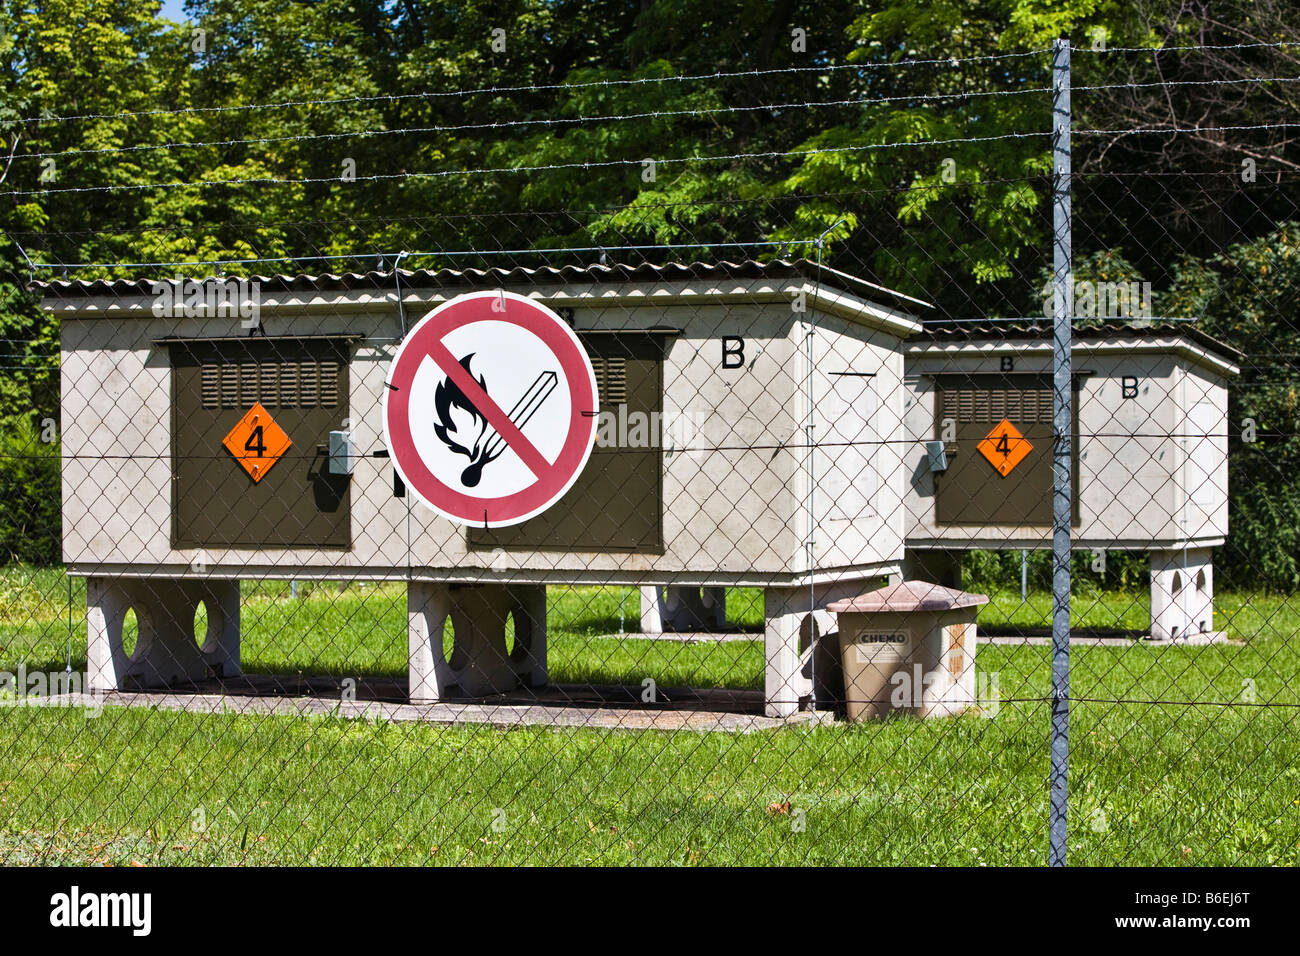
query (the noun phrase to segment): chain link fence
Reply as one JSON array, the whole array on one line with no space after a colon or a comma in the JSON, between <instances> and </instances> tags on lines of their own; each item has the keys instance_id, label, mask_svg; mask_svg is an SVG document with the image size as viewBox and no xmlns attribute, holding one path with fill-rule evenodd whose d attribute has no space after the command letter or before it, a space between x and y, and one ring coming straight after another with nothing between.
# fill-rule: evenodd
<instances>
[{"instance_id":1,"label":"chain link fence","mask_svg":"<svg viewBox=\"0 0 1300 956\"><path fill-rule=\"evenodd\" d=\"M426 94L433 121L344 133L312 126L306 101L239 107L284 123L276 136L184 108L188 139L72 146L62 133L95 115L37 116L7 168L7 198L59 214L39 228L12 229L33 327L5 339L5 380L34 404L4 440L5 564L0 590L0 862L149 864L618 863L1281 864L1297 862L1297 489L1295 124L1237 120L1247 105L1294 102L1295 45L1107 49L1103 38L1066 59L1066 170L1052 156L1065 101L1051 51L817 67L555 86L584 108L478 120ZM384 165L374 141L501 127L535 144L537 158L402 170ZM341 173L285 176L232 160L228 174L189 182L170 158L194 147L250 155L304 146L334 149ZM296 189L301 218L266 224L220 204ZM790 130L759 149L725 138L694 149L701 127L752 122ZM175 194L174 223L123 221L138 193ZM613 159L589 140L597 129L663 148ZM337 189L371 190L373 218L335 215ZM143 186L115 182L94 163L127 160L155 171ZM111 223L74 220L75 204L93 196L121 203ZM581 201L585 185L606 180L626 195L612 207ZM823 97L795 96L799 69L826 83ZM181 221L197 201L217 204L200 225ZM549 88L535 84L491 93L535 97Z\"/></svg>"}]
</instances>

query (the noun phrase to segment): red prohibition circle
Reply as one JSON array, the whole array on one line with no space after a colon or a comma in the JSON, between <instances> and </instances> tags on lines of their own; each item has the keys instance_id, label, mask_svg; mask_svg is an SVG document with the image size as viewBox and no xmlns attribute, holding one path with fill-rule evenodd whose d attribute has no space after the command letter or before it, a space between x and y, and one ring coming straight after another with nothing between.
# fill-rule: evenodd
<instances>
[{"instance_id":1,"label":"red prohibition circle","mask_svg":"<svg viewBox=\"0 0 1300 956\"><path fill-rule=\"evenodd\" d=\"M405 484L423 502L441 515L463 524L496 527L517 524L545 510L567 491L584 468L594 443L597 410L594 373L581 343L560 317L541 304L514 293L496 291L464 294L436 308L418 322L400 346L391 366L384 398L384 429L392 463ZM445 372L435 353L449 354L442 342L449 333L479 321L510 322L537 336L556 357L569 388L571 402L569 428L559 455L530 486L504 497L483 497L466 494L441 481L419 456L410 428L411 389L417 372L427 356ZM493 302L502 302L505 311L492 309Z\"/></svg>"}]
</instances>

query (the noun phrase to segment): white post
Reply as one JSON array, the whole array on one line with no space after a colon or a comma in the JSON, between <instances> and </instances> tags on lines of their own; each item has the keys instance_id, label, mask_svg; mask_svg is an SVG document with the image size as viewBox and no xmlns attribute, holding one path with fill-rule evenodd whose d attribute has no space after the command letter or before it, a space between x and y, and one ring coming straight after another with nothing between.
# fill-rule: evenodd
<instances>
[{"instance_id":1,"label":"white post","mask_svg":"<svg viewBox=\"0 0 1300 956\"><path fill-rule=\"evenodd\" d=\"M657 586L644 586L639 588L640 598L640 630L646 634L659 634L663 632L663 624Z\"/></svg>"},{"instance_id":2,"label":"white post","mask_svg":"<svg viewBox=\"0 0 1300 956\"><path fill-rule=\"evenodd\" d=\"M443 636L445 623L450 614L451 605L449 585L441 583L410 581L408 585L408 655L409 697L412 702L436 702L446 695L453 681L450 667L443 652Z\"/></svg>"}]
</instances>

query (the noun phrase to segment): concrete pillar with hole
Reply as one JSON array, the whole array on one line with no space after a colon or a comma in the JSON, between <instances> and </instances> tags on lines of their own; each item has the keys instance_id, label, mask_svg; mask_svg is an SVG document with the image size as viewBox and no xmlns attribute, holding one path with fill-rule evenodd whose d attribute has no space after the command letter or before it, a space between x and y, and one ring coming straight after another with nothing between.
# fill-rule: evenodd
<instances>
[{"instance_id":1,"label":"concrete pillar with hole","mask_svg":"<svg viewBox=\"0 0 1300 956\"><path fill-rule=\"evenodd\" d=\"M1211 548L1187 548L1172 550L1154 550L1150 551L1151 573L1151 640L1177 640L1210 635L1214 632L1213 607L1213 569Z\"/></svg>"},{"instance_id":2,"label":"concrete pillar with hole","mask_svg":"<svg viewBox=\"0 0 1300 956\"><path fill-rule=\"evenodd\" d=\"M641 614L641 633L648 634L718 631L726 627L726 587L672 586L646 586L640 588Z\"/></svg>"},{"instance_id":3,"label":"concrete pillar with hole","mask_svg":"<svg viewBox=\"0 0 1300 956\"><path fill-rule=\"evenodd\" d=\"M813 589L806 585L797 587L769 587L764 589L765 714L771 717L789 717L810 705L815 691L818 708L830 707L840 696L841 678L836 615L826 609L830 603L856 596L873 585L874 579L854 579L820 584Z\"/></svg>"},{"instance_id":4,"label":"concrete pillar with hole","mask_svg":"<svg viewBox=\"0 0 1300 956\"><path fill-rule=\"evenodd\" d=\"M194 580L91 577L87 579L88 683L91 690L107 691L153 687L240 675L240 589L238 580ZM134 649L125 647L124 626L129 610L135 612L138 634ZM195 634L195 617L201 603L208 611L205 634Z\"/></svg>"},{"instance_id":5,"label":"concrete pillar with hole","mask_svg":"<svg viewBox=\"0 0 1300 956\"><path fill-rule=\"evenodd\" d=\"M546 645L546 586L490 584L457 586L439 582L412 581L408 585L408 644L409 698L414 703L432 703L448 699L505 693L523 687L543 687L548 681ZM444 650L444 632L450 620L453 642L449 656ZM506 647L506 623L512 619L514 626L514 647Z\"/></svg>"}]
</instances>

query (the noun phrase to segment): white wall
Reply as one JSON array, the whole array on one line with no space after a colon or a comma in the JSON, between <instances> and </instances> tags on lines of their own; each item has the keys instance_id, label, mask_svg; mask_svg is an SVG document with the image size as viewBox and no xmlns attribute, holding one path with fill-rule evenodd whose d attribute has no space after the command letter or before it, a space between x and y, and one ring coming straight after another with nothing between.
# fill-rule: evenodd
<instances>
[{"instance_id":1,"label":"white wall","mask_svg":"<svg viewBox=\"0 0 1300 956\"><path fill-rule=\"evenodd\" d=\"M891 336L864 330L840 318L819 316L814 339L815 373L813 382L817 451L814 460L814 508L817 519L815 559L821 568L848 567L900 560L905 522L905 447L902 414L902 358Z\"/></svg>"}]
</instances>

